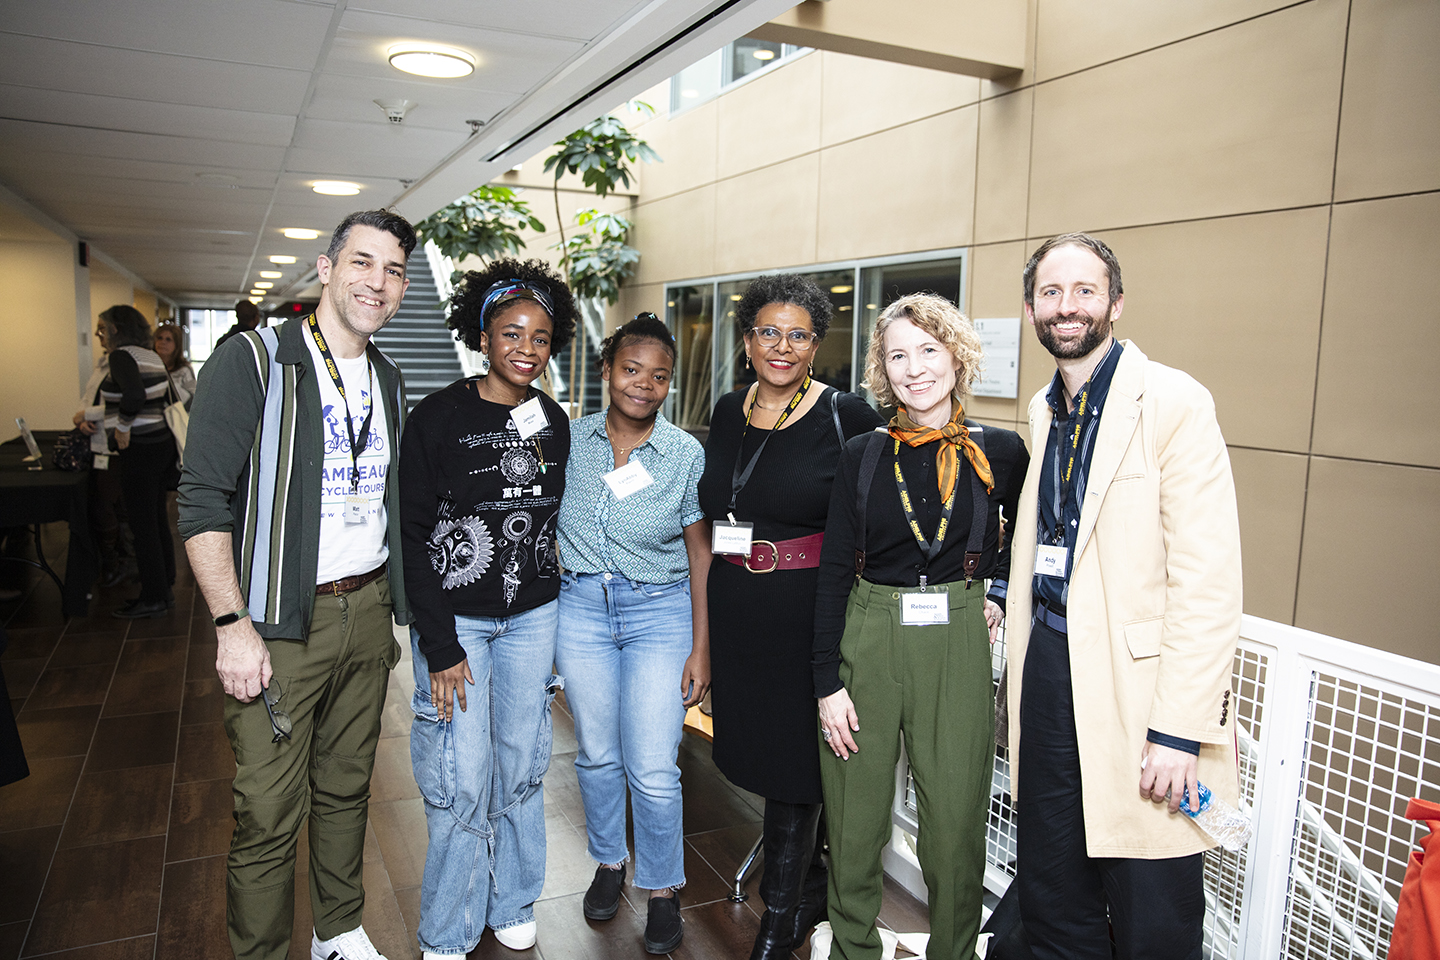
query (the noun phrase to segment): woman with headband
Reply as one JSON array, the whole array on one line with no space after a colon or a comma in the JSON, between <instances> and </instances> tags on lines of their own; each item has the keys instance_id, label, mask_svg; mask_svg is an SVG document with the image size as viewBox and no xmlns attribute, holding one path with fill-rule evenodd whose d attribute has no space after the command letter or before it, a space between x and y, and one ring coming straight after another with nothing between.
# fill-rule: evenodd
<instances>
[{"instance_id":1,"label":"woman with headband","mask_svg":"<svg viewBox=\"0 0 1440 960\"><path fill-rule=\"evenodd\" d=\"M543 888L546 850L542 784L552 747L551 704L561 681L552 674L560 579L555 536L570 444L570 424L561 406L531 385L573 336L579 311L565 283L542 261L504 259L465 275L452 297L448 325L465 344L489 358L487 374L459 381L422 400L408 418L402 440L400 500L406 576L417 620L411 631L415 680L411 750L415 776L425 803L429 836L418 933L425 960L462 956L474 949L487 925L510 950L526 950L536 939L533 905Z\"/></svg>"}]
</instances>

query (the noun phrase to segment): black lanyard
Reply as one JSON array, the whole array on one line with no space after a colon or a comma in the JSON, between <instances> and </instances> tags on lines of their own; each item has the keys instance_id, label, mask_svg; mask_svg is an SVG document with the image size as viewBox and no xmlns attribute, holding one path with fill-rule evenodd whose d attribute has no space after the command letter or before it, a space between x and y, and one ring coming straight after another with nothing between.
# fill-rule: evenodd
<instances>
[{"instance_id":1,"label":"black lanyard","mask_svg":"<svg viewBox=\"0 0 1440 960\"><path fill-rule=\"evenodd\" d=\"M923 587L928 579L928 566L941 551L952 517L958 480L943 505L942 514L934 540L927 540L922 531L899 461L900 442L897 438L894 442L894 471L903 510L912 533L916 540L924 559L924 566L920 581Z\"/></svg>"},{"instance_id":2,"label":"black lanyard","mask_svg":"<svg viewBox=\"0 0 1440 960\"><path fill-rule=\"evenodd\" d=\"M801 386L780 416L772 429L761 441L758 447L742 470L741 463L744 442L755 404L753 399L746 412L745 427L742 432L732 475L732 494L728 509L733 515L739 494L747 483L769 440L779 430L796 408L800 405L811 386L812 381L808 373ZM758 384L755 394L758 400Z\"/></svg>"},{"instance_id":3,"label":"black lanyard","mask_svg":"<svg viewBox=\"0 0 1440 960\"><path fill-rule=\"evenodd\" d=\"M1062 476L1059 462L1064 453L1065 439L1062 434L1057 445L1057 454L1055 464L1055 483L1056 489L1055 512L1055 526L1051 534L1051 544L1056 545L1063 544L1065 537L1064 509L1070 493L1079 483L1074 471L1080 448L1085 414L1089 405L1089 394L1095 376L1109 357L1109 351L1092 372L1077 398L1074 414L1074 428L1070 435L1068 461Z\"/></svg>"},{"instance_id":4,"label":"black lanyard","mask_svg":"<svg viewBox=\"0 0 1440 960\"><path fill-rule=\"evenodd\" d=\"M335 361L319 328L315 315L311 314L307 320L309 330L315 343L325 362L326 368L345 405L345 421L352 459L351 488L352 495L358 491L359 476L358 461L367 445L375 405L373 383L373 368L367 360L367 372L371 389L372 402L363 420L358 438L353 427L344 386Z\"/></svg>"}]
</instances>

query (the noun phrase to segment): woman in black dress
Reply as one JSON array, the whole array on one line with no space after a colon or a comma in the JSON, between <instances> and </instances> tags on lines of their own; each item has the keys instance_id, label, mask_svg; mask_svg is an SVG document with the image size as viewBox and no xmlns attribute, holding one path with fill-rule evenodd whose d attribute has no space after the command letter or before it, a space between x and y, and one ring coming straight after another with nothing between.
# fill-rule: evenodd
<instances>
[{"instance_id":1,"label":"woman in black dress","mask_svg":"<svg viewBox=\"0 0 1440 960\"><path fill-rule=\"evenodd\" d=\"M758 383L720 398L714 410L706 451L706 468L699 485L701 506L714 526L717 553L708 575L714 730L713 757L720 770L737 786L765 797L764 866L760 889L766 908L751 960L785 957L825 913L827 873L815 841L821 806L816 704L811 664L815 595L820 551L836 466L843 440L879 427L883 420L860 398L814 381L808 373L817 346L829 326L832 308L828 297L810 280L793 274L756 278L735 308L748 363L755 368Z\"/></svg>"}]
</instances>

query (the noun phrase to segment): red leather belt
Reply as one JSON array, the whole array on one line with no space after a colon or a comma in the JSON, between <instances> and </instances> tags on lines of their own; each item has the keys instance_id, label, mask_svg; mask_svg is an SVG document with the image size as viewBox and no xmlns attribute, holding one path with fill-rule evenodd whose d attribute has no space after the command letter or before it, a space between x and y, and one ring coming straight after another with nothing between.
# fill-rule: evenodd
<instances>
[{"instance_id":1,"label":"red leather belt","mask_svg":"<svg viewBox=\"0 0 1440 960\"><path fill-rule=\"evenodd\" d=\"M382 564L373 570L365 573L316 585L316 596L329 595L339 596L356 590L374 581L386 572L386 564Z\"/></svg>"},{"instance_id":2,"label":"red leather belt","mask_svg":"<svg viewBox=\"0 0 1440 960\"><path fill-rule=\"evenodd\" d=\"M820 555L824 534L818 533L809 536L774 542L766 540L756 540L752 542L752 550L748 556L721 554L726 561L743 567L751 573L760 574L783 570L818 568L820 561Z\"/></svg>"}]
</instances>

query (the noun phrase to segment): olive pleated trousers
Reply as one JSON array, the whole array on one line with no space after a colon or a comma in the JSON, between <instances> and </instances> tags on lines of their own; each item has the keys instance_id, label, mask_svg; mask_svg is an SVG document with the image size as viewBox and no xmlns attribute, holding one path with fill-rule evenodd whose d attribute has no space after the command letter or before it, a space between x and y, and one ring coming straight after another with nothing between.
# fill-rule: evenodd
<instances>
[{"instance_id":1,"label":"olive pleated trousers","mask_svg":"<svg viewBox=\"0 0 1440 960\"><path fill-rule=\"evenodd\" d=\"M860 750L842 762L822 741L821 768L831 859L828 912L835 935L831 956L837 960L878 960L882 950L875 921L881 906L883 881L881 854L891 835L891 814L902 735L915 785L919 825L917 852L929 896L931 933L927 954L933 960L972 960L981 920L986 823L994 758L993 682L987 630L983 614L984 585L977 579L968 591L963 582L948 585L950 622L945 625L901 626L899 588L858 581L848 601L840 678L855 705L860 729L852 734Z\"/></svg>"}]
</instances>

